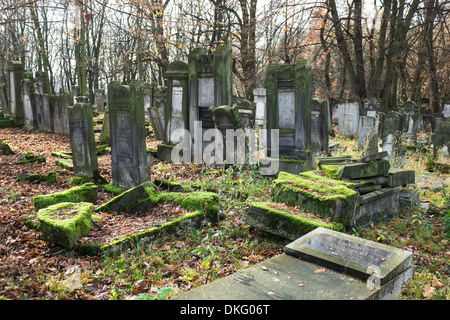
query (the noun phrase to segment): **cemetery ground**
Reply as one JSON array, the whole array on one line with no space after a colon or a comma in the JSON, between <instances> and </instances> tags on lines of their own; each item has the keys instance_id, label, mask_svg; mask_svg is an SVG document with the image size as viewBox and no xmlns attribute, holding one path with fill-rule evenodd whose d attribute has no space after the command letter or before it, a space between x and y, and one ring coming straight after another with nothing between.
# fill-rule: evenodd
<instances>
[{"instance_id":1,"label":"cemetery ground","mask_svg":"<svg viewBox=\"0 0 450 320\"><path fill-rule=\"evenodd\" d=\"M250 203L269 200L272 178L260 176L256 167L219 169L195 164L177 165L153 158L150 171L152 181L168 180L196 185L202 190L217 192L225 218L216 224L207 223L200 228L163 236L132 251L128 250L118 255L89 256L53 245L42 240L37 231L24 223L24 219L36 214L33 197L69 189L73 172L60 166L61 158L54 152L70 152L70 137L55 134L30 132L22 128L1 128L0 140L6 142L15 154L0 154L0 300L47 300L70 299L103 300L136 299L167 299L270 258L283 252L284 247L289 241L250 227L245 224L243 217ZM413 252L414 274L403 286L401 300L445 300L450 298L450 251L445 227L449 223L446 217L450 204L450 176L448 172L429 171L427 167L432 152L425 144L408 152L405 168L416 170L416 190L420 191L423 207L415 209L405 209L393 220L366 228L351 230L351 234ZM163 223L167 218L182 214L184 209L169 205L162 205L144 215L133 216L116 212L101 214L102 220L93 227L90 237L100 240L132 234L146 225ZM357 149L357 140L341 139L338 135L330 140L340 145L331 155L360 155ZM111 157L108 148L98 154L99 173L111 183ZM41 174L55 179L36 181L19 181L18 177L28 174ZM114 195L99 187L96 206L106 203ZM45 157L45 162L32 161L20 164L14 164L24 159L27 152ZM147 137L147 148L155 149L158 143L150 133ZM299 208L292 208L292 212L299 212ZM449 161L441 158L439 162Z\"/></svg>"}]
</instances>

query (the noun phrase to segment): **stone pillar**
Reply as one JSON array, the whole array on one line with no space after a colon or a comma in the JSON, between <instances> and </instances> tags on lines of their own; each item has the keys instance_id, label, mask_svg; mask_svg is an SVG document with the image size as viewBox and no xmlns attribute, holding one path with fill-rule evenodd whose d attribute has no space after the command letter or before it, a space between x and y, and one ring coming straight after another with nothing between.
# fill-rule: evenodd
<instances>
[{"instance_id":1,"label":"stone pillar","mask_svg":"<svg viewBox=\"0 0 450 320\"><path fill-rule=\"evenodd\" d=\"M9 90L9 110L10 114L9 116L13 122L15 126L23 126L25 122L24 110L22 96L22 82L24 75L24 68L22 63L18 61L13 61L8 64L6 68L8 76Z\"/></svg>"},{"instance_id":2,"label":"stone pillar","mask_svg":"<svg viewBox=\"0 0 450 320\"><path fill-rule=\"evenodd\" d=\"M99 177L96 147L93 125L93 119L92 108L85 97L78 97L77 102L74 106L69 109L69 122L74 173L75 176L93 178Z\"/></svg>"},{"instance_id":3,"label":"stone pillar","mask_svg":"<svg viewBox=\"0 0 450 320\"><path fill-rule=\"evenodd\" d=\"M22 82L22 95L24 110L24 118L25 116L24 124L26 128L30 130L33 129L37 129L37 121L35 117L36 113L36 108L34 94L35 96L35 91L33 76L31 72L24 73L24 78Z\"/></svg>"},{"instance_id":4,"label":"stone pillar","mask_svg":"<svg viewBox=\"0 0 450 320\"><path fill-rule=\"evenodd\" d=\"M146 146L145 112L144 109L144 90L142 81L133 81L128 85L122 85L117 82L111 83L108 87L108 100L110 127L111 151L112 164L111 164L113 184L126 189L134 187L148 180L149 179L148 172Z\"/></svg>"},{"instance_id":5,"label":"stone pillar","mask_svg":"<svg viewBox=\"0 0 450 320\"><path fill-rule=\"evenodd\" d=\"M311 100L311 148L314 153L319 154L323 154L328 155L328 104L326 100L317 99L316 97Z\"/></svg>"},{"instance_id":6,"label":"stone pillar","mask_svg":"<svg viewBox=\"0 0 450 320\"><path fill-rule=\"evenodd\" d=\"M256 103L255 122L255 126L259 128L263 128L265 127L266 115L265 117L266 107L266 89L264 88L257 88L253 90L254 100L255 105Z\"/></svg>"},{"instance_id":7,"label":"stone pillar","mask_svg":"<svg viewBox=\"0 0 450 320\"><path fill-rule=\"evenodd\" d=\"M97 111L102 113L105 112L105 103L104 90L102 89L95 89L95 103L97 106Z\"/></svg>"}]
</instances>

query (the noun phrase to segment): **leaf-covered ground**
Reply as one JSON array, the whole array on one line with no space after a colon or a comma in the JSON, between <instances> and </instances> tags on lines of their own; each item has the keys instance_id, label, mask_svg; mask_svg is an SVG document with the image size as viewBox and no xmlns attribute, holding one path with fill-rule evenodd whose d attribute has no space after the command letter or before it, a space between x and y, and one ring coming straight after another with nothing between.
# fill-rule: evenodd
<instances>
[{"instance_id":1,"label":"leaf-covered ground","mask_svg":"<svg viewBox=\"0 0 450 320\"><path fill-rule=\"evenodd\" d=\"M45 299L90 299L95 300L118 299L129 299L133 297L164 298L167 293L173 296L267 259L282 252L287 241L248 227L241 219L249 201L270 200L270 180L263 179L251 170L233 172L196 165L176 165L153 159L150 172L152 178L201 184L217 191L221 199L226 219L217 225L205 225L201 229L165 237L135 251L112 257L89 257L54 246L41 240L37 231L24 225L22 219L35 213L32 197L42 194L47 194L68 189L73 173L56 165L59 159L52 152L70 151L70 138L54 134L30 132L20 128L0 128L0 141L6 141L16 153L12 155L0 155L0 299ZM360 231L360 236L413 251L417 267L415 277L404 286L404 299L448 299L449 254L448 241L443 238L441 219L444 205L442 193L432 191L431 184L437 181L448 181L448 176L422 172L417 182L424 187L422 197L429 200L431 210L424 212L406 212L394 222ZM89 242L95 239L109 239L134 232L154 223L160 223L169 217L184 213L181 208L166 206L156 207L151 213L131 217L122 213L107 214L83 241ZM57 171L56 183L17 181L17 177L22 174L46 174ZM110 156L107 151L98 156L100 174L111 183ZM31 152L36 156L43 155L47 161L16 165L12 163L25 159L25 152ZM97 206L107 202L112 196L99 189ZM147 147L156 149L158 142L148 136Z\"/></svg>"}]
</instances>

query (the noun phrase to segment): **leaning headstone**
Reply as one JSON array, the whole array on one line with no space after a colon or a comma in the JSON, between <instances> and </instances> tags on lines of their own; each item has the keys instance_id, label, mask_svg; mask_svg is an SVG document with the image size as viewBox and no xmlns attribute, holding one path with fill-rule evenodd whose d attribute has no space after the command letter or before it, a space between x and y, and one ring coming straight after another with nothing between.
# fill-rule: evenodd
<instances>
[{"instance_id":1,"label":"leaning headstone","mask_svg":"<svg viewBox=\"0 0 450 320\"><path fill-rule=\"evenodd\" d=\"M22 63L18 61L13 61L8 64L6 68L8 76L9 86L9 106L10 118L16 126L23 126L25 120L23 103L22 94L22 82L24 75L24 68Z\"/></svg>"},{"instance_id":2,"label":"leaning headstone","mask_svg":"<svg viewBox=\"0 0 450 320\"><path fill-rule=\"evenodd\" d=\"M263 162L269 163L272 168L273 163L277 165L280 171L287 171L293 173L297 173L312 166L311 135L311 66L309 60L301 60L294 64L282 64L272 63L267 67L266 90L267 143L266 159L262 160L261 167L267 167ZM274 132L279 134L279 139L271 140Z\"/></svg>"},{"instance_id":3,"label":"leaning headstone","mask_svg":"<svg viewBox=\"0 0 450 320\"><path fill-rule=\"evenodd\" d=\"M339 132L340 136L353 137L357 136L359 127L359 103L355 102L349 103L343 103L338 105L338 124Z\"/></svg>"},{"instance_id":4,"label":"leaning headstone","mask_svg":"<svg viewBox=\"0 0 450 320\"><path fill-rule=\"evenodd\" d=\"M258 89L254 89L253 94L254 98L254 102L256 105L255 119L255 123L256 127L261 128L265 127L265 123L266 101L266 89L264 88L256 88Z\"/></svg>"},{"instance_id":5,"label":"leaning headstone","mask_svg":"<svg viewBox=\"0 0 450 320\"><path fill-rule=\"evenodd\" d=\"M145 114L144 107L144 93L142 81L133 81L128 85L121 85L115 81L108 86L108 99L110 126L111 150L111 167L113 184L125 189L134 187L148 180L146 144Z\"/></svg>"},{"instance_id":6,"label":"leaning headstone","mask_svg":"<svg viewBox=\"0 0 450 320\"><path fill-rule=\"evenodd\" d=\"M436 158L437 154L437 153L440 148L447 146L447 148L450 152L450 121L440 121L436 126L435 131L432 138L433 144L433 153Z\"/></svg>"},{"instance_id":7,"label":"leaning headstone","mask_svg":"<svg viewBox=\"0 0 450 320\"><path fill-rule=\"evenodd\" d=\"M78 102L73 107L69 109L69 120L72 155L74 175L76 176L90 178L97 178L99 175L97 157L96 146L93 125L93 119L92 108L85 97L77 97Z\"/></svg>"}]
</instances>

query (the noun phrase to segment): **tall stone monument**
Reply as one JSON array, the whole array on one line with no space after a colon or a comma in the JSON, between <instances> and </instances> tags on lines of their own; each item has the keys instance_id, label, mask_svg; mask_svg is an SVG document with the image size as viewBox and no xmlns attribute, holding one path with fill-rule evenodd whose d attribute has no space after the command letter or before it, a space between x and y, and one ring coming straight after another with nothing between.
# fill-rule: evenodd
<instances>
[{"instance_id":1,"label":"tall stone monument","mask_svg":"<svg viewBox=\"0 0 450 320\"><path fill-rule=\"evenodd\" d=\"M98 179L99 175L95 140L93 126L93 119L92 108L85 97L78 97L74 106L69 109L69 122L74 173L75 176Z\"/></svg>"},{"instance_id":2,"label":"tall stone monument","mask_svg":"<svg viewBox=\"0 0 450 320\"><path fill-rule=\"evenodd\" d=\"M267 69L266 88L266 97L267 137L266 142L267 146L267 150L266 154L268 158L261 160L261 166L265 167L268 162L271 166L278 162L280 171L285 171L293 173L298 173L302 170L311 168L312 162L311 137L311 65L309 61L305 60L301 60L294 64L281 64L273 63L269 65ZM279 139L272 139L274 131L279 134Z\"/></svg>"},{"instance_id":3,"label":"tall stone monument","mask_svg":"<svg viewBox=\"0 0 450 320\"><path fill-rule=\"evenodd\" d=\"M122 85L117 82L110 83L108 87L108 100L110 127L111 151L112 164L111 164L113 184L126 189L134 187L148 180L148 174L146 144L145 114L144 107L144 90L142 81L133 81L128 85Z\"/></svg>"}]
</instances>

